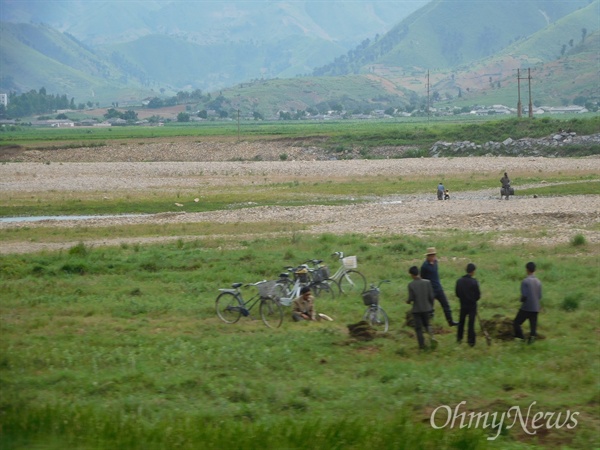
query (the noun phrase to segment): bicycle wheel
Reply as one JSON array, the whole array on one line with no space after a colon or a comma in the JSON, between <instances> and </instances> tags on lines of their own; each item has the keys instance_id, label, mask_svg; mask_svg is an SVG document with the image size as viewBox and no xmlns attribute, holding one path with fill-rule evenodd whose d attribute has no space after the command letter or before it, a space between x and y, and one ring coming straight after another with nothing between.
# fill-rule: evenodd
<instances>
[{"instance_id":1,"label":"bicycle wheel","mask_svg":"<svg viewBox=\"0 0 600 450\"><path fill-rule=\"evenodd\" d=\"M262 299L260 305L260 314L263 321L266 326L272 328L278 328L281 324L283 320L283 310L281 304L273 299L268 298L266 299Z\"/></svg>"},{"instance_id":2,"label":"bicycle wheel","mask_svg":"<svg viewBox=\"0 0 600 450\"><path fill-rule=\"evenodd\" d=\"M223 292L217 297L216 302L216 312L219 318L226 323L230 324L235 323L239 320L242 313L241 310L241 306L237 296L235 294L228 292Z\"/></svg>"},{"instance_id":3,"label":"bicycle wheel","mask_svg":"<svg viewBox=\"0 0 600 450\"><path fill-rule=\"evenodd\" d=\"M331 278L327 278L322 282L328 284L333 292L336 294L342 294L342 292L339 284L336 280Z\"/></svg>"},{"instance_id":4,"label":"bicycle wheel","mask_svg":"<svg viewBox=\"0 0 600 450\"><path fill-rule=\"evenodd\" d=\"M325 282L318 282L310 285L311 289L314 293L315 297L328 300L334 300L335 296L335 287Z\"/></svg>"},{"instance_id":5,"label":"bicycle wheel","mask_svg":"<svg viewBox=\"0 0 600 450\"><path fill-rule=\"evenodd\" d=\"M367 322L374 328L378 331L383 332L387 332L389 327L389 322L388 317L384 310L381 307L373 305L368 308L363 317L363 320Z\"/></svg>"},{"instance_id":6,"label":"bicycle wheel","mask_svg":"<svg viewBox=\"0 0 600 450\"><path fill-rule=\"evenodd\" d=\"M354 269L350 269L345 271L339 281L340 292L345 294L354 293L363 293L366 289L366 279L363 274Z\"/></svg>"},{"instance_id":7,"label":"bicycle wheel","mask_svg":"<svg viewBox=\"0 0 600 450\"><path fill-rule=\"evenodd\" d=\"M290 297L291 293L290 289L289 288L285 282L281 283L277 282L274 286L271 294L273 299L280 303L281 302L281 298L286 298Z\"/></svg>"}]
</instances>

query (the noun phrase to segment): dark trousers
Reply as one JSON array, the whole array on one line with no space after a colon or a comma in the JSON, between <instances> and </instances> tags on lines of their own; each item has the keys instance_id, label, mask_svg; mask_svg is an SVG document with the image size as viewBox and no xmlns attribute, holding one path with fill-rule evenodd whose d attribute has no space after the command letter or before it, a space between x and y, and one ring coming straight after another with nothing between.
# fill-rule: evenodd
<instances>
[{"instance_id":1,"label":"dark trousers","mask_svg":"<svg viewBox=\"0 0 600 450\"><path fill-rule=\"evenodd\" d=\"M453 322L452 316L451 309L447 298L443 290L434 291L434 298L438 300L441 305L446 319L449 325L452 325L454 321Z\"/></svg>"},{"instance_id":2,"label":"dark trousers","mask_svg":"<svg viewBox=\"0 0 600 450\"><path fill-rule=\"evenodd\" d=\"M527 320L529 320L530 328L530 336L533 337L537 336L537 324L538 312L519 310L513 322L515 338L524 339L524 337L521 325Z\"/></svg>"},{"instance_id":3,"label":"dark trousers","mask_svg":"<svg viewBox=\"0 0 600 450\"><path fill-rule=\"evenodd\" d=\"M429 312L423 312L417 313L413 312L414 324L418 342L419 348L424 349L425 347L425 343L423 331L425 328L425 331L430 332L429 323Z\"/></svg>"},{"instance_id":4,"label":"dark trousers","mask_svg":"<svg viewBox=\"0 0 600 450\"><path fill-rule=\"evenodd\" d=\"M477 304L461 304L459 323L457 331L457 340L458 342L462 341L464 333L464 328L467 317L468 317L468 325L467 338L469 345L474 346L476 342L475 325L475 321L477 313Z\"/></svg>"}]
</instances>

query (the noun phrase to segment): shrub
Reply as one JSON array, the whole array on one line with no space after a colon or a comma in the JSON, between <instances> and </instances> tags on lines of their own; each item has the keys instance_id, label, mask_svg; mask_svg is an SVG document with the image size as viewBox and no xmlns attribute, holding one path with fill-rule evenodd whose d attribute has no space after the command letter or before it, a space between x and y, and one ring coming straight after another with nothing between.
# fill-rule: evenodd
<instances>
[{"instance_id":1,"label":"shrub","mask_svg":"<svg viewBox=\"0 0 600 450\"><path fill-rule=\"evenodd\" d=\"M81 242L76 245L72 247L68 250L69 255L73 255L85 257L88 253L88 250L83 242Z\"/></svg>"},{"instance_id":2,"label":"shrub","mask_svg":"<svg viewBox=\"0 0 600 450\"><path fill-rule=\"evenodd\" d=\"M581 297L581 293L574 293L566 296L563 300L561 304L561 309L568 312L570 311L574 311L579 308L580 301Z\"/></svg>"},{"instance_id":3,"label":"shrub","mask_svg":"<svg viewBox=\"0 0 600 450\"><path fill-rule=\"evenodd\" d=\"M584 235L580 234L576 234L571 240L571 244L574 246L582 246L586 244L586 240Z\"/></svg>"}]
</instances>

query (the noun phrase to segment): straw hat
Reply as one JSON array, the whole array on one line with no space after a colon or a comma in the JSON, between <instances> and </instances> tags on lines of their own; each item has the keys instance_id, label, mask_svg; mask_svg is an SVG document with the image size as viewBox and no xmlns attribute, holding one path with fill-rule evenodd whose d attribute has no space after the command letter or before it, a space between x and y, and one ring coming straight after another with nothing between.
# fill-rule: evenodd
<instances>
[{"instance_id":1,"label":"straw hat","mask_svg":"<svg viewBox=\"0 0 600 450\"><path fill-rule=\"evenodd\" d=\"M427 247L427 251L425 255L425 256L434 255L438 254L437 253L435 247L429 247L428 249Z\"/></svg>"}]
</instances>

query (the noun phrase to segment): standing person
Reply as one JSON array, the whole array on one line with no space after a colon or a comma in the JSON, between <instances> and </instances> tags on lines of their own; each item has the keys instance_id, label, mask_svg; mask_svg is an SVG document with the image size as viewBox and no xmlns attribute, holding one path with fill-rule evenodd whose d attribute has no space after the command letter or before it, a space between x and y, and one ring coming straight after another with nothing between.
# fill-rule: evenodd
<instances>
[{"instance_id":1,"label":"standing person","mask_svg":"<svg viewBox=\"0 0 600 450\"><path fill-rule=\"evenodd\" d=\"M500 182L504 191L507 200L509 199L509 195L510 185L511 182L506 172L505 172L503 177L500 180ZM502 198L502 192L501 190L501 200Z\"/></svg>"},{"instance_id":2,"label":"standing person","mask_svg":"<svg viewBox=\"0 0 600 450\"><path fill-rule=\"evenodd\" d=\"M530 328L530 335L528 343L532 343L537 335L537 322L538 314L541 309L542 287L540 280L535 275L536 266L534 262L527 262L526 267L527 277L521 282L521 307L516 316L513 323L515 337L524 340L524 337L521 325L527 320L529 320Z\"/></svg>"},{"instance_id":3,"label":"standing person","mask_svg":"<svg viewBox=\"0 0 600 450\"><path fill-rule=\"evenodd\" d=\"M443 200L445 188L441 181L438 185L437 190L437 199L439 200Z\"/></svg>"},{"instance_id":4,"label":"standing person","mask_svg":"<svg viewBox=\"0 0 600 450\"><path fill-rule=\"evenodd\" d=\"M450 306L441 284L438 272L438 266L436 249L433 247L427 248L426 259L421 267L421 276L422 278L430 281L434 292L434 296L440 303L443 309L445 317L449 326L455 326L459 324L453 320Z\"/></svg>"},{"instance_id":5,"label":"standing person","mask_svg":"<svg viewBox=\"0 0 600 450\"><path fill-rule=\"evenodd\" d=\"M423 331L424 328L430 335L430 346L434 347L437 343L433 337L433 333L429 324L429 318L433 311L434 303L434 293L430 281L422 279L419 275L419 271L416 265L409 268L409 273L413 280L408 284L408 298L407 303L413 305L412 312L414 320L414 324L418 343L420 349L426 349Z\"/></svg>"},{"instance_id":6,"label":"standing person","mask_svg":"<svg viewBox=\"0 0 600 450\"><path fill-rule=\"evenodd\" d=\"M457 280L455 288L455 295L459 298L461 307L458 327L457 332L457 342L461 343L463 338L465 321L468 315L468 326L467 339L468 343L471 347L475 346L476 339L475 330L475 321L477 314L477 303L481 296L480 291L479 283L474 277L476 267L473 263L469 263L466 267L467 274Z\"/></svg>"},{"instance_id":7,"label":"standing person","mask_svg":"<svg viewBox=\"0 0 600 450\"><path fill-rule=\"evenodd\" d=\"M292 303L292 316L295 321L309 320L313 321L316 320L317 315L314 306L314 298L311 291L310 287L305 286L300 289L300 296L295 299Z\"/></svg>"}]
</instances>

